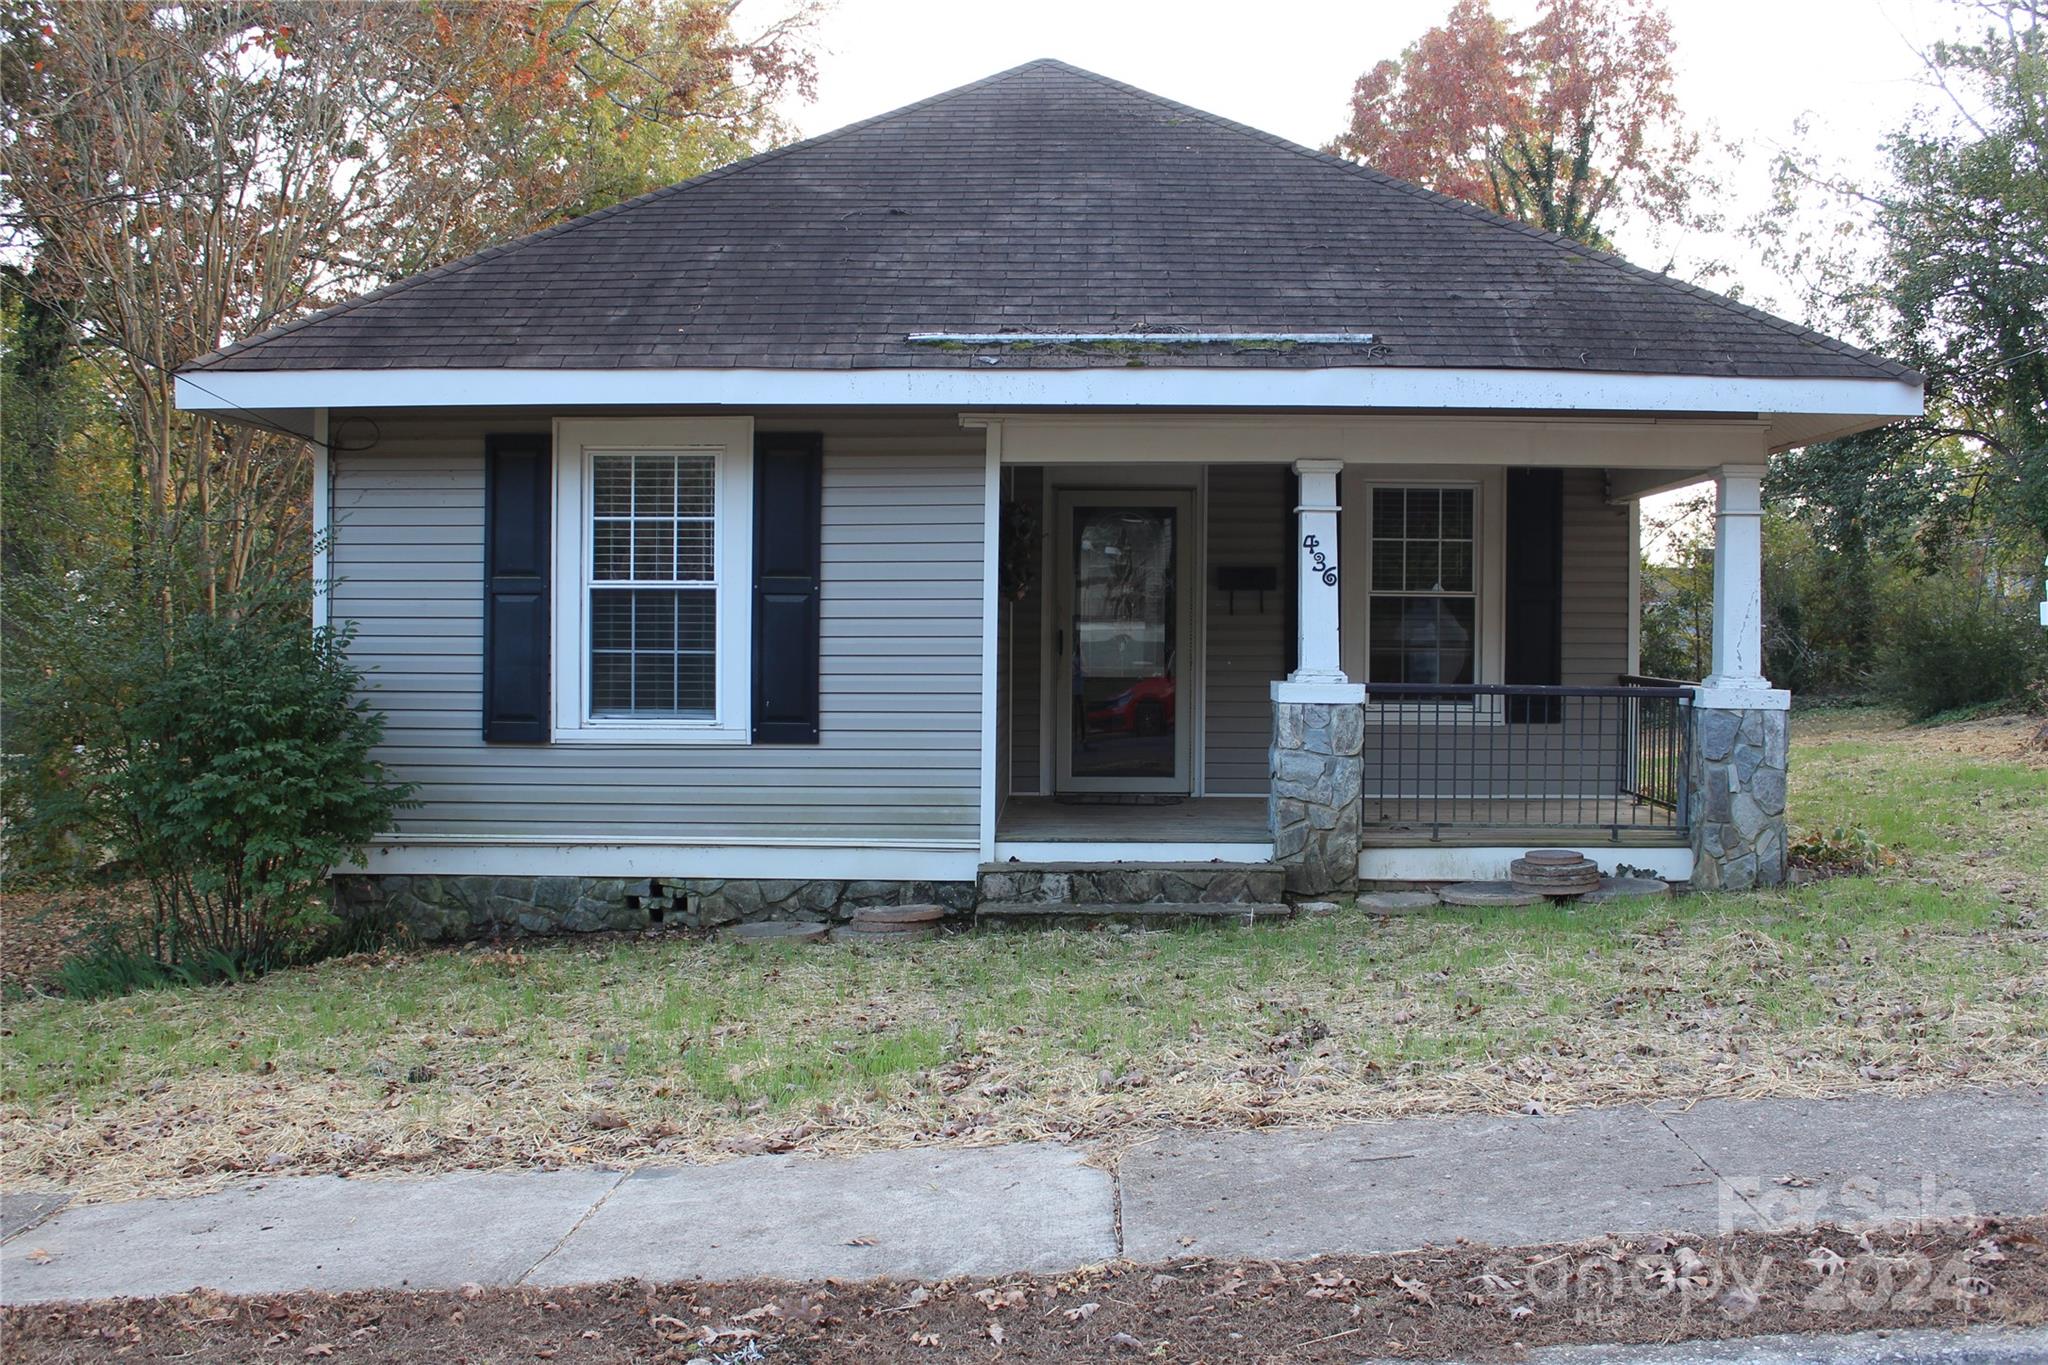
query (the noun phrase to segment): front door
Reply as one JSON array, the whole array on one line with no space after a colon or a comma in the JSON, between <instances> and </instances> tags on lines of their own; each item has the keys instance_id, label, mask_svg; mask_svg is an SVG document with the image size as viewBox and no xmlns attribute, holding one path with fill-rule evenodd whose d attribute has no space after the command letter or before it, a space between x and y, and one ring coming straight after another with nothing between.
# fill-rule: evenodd
<instances>
[{"instance_id":1,"label":"front door","mask_svg":"<svg viewBox=\"0 0 2048 1365\"><path fill-rule=\"evenodd\" d=\"M1192 494L1185 491L1066 490L1057 495L1053 679L1057 792L1189 792L1191 716L1182 713L1190 651Z\"/></svg>"}]
</instances>

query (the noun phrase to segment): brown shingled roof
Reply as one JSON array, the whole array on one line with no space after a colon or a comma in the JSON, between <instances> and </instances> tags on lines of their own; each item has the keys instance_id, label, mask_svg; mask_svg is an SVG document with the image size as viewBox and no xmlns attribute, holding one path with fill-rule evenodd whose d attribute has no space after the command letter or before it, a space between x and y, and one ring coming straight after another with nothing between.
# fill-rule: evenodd
<instances>
[{"instance_id":1,"label":"brown shingled roof","mask_svg":"<svg viewBox=\"0 0 2048 1365\"><path fill-rule=\"evenodd\" d=\"M456 369L955 368L976 364L977 349L909 343L909 332L1075 331L1371 332L1373 347L1192 345L1147 350L1146 365L1263 367L1369 365L1801 378L1917 379L1907 368L1718 296L1409 184L1056 61L1036 61L847 128L763 155L436 269L193 362L192 370ZM1085 367L1128 363L1087 347L1005 349L1004 366Z\"/></svg>"}]
</instances>

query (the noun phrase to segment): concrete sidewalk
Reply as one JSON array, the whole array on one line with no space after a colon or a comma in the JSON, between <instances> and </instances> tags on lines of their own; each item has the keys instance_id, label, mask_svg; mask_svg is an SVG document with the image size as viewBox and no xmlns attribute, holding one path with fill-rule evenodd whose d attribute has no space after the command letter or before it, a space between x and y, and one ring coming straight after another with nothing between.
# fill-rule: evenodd
<instances>
[{"instance_id":1,"label":"concrete sidewalk","mask_svg":"<svg viewBox=\"0 0 2048 1365\"><path fill-rule=\"evenodd\" d=\"M68 1208L11 1234L0 1248L0 1300L11 1303L169 1293L202 1286L233 1292L574 1284L614 1279L914 1277L1057 1270L1124 1257L1141 1262L1184 1256L1287 1258L1406 1250L1460 1239L1518 1245L1664 1230L1700 1234L1817 1222L1862 1222L2048 1210L2048 1090L1826 1101L1741 1101L1599 1110L1552 1118L1420 1119L1333 1129L1174 1136L1126 1155L1114 1173L1088 1164L1088 1151L1047 1144L886 1152L848 1159L749 1157L711 1166L459 1175L414 1180L276 1179L204 1196Z\"/></svg>"}]
</instances>

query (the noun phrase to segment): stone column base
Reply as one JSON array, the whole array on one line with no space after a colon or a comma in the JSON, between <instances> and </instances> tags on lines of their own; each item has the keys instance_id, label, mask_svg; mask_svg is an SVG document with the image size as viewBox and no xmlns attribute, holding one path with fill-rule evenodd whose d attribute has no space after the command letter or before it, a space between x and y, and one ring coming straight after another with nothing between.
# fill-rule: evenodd
<instances>
[{"instance_id":1,"label":"stone column base","mask_svg":"<svg viewBox=\"0 0 2048 1365\"><path fill-rule=\"evenodd\" d=\"M1705 890L1740 890L1780 884L1785 878L1788 713L1784 708L1703 706L1696 703L1692 711L1691 774L1693 885Z\"/></svg>"},{"instance_id":2,"label":"stone column base","mask_svg":"<svg viewBox=\"0 0 2048 1365\"><path fill-rule=\"evenodd\" d=\"M1276 859L1285 871L1287 892L1294 897L1319 897L1350 892L1357 887L1361 820L1363 709L1362 701L1292 701L1285 699L1286 684L1275 684L1274 738L1270 751L1269 821Z\"/></svg>"}]
</instances>

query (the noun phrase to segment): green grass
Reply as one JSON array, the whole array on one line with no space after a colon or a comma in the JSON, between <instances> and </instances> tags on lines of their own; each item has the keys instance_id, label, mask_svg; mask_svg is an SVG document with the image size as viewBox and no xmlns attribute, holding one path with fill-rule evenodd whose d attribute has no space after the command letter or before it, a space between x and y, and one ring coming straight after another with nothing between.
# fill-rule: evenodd
<instances>
[{"instance_id":1,"label":"green grass","mask_svg":"<svg viewBox=\"0 0 2048 1365\"><path fill-rule=\"evenodd\" d=\"M1803 747L1798 754L1800 786L1792 817L1798 826L1861 826L1885 843L1916 857L1974 855L2012 863L2014 871L2038 875L2048 867L2048 822L2040 819L2040 805L2048 799L2048 775L2017 764L1959 759L1945 762L1931 756L1903 757L1879 738L1834 740Z\"/></svg>"},{"instance_id":2,"label":"green grass","mask_svg":"<svg viewBox=\"0 0 2048 1365\"><path fill-rule=\"evenodd\" d=\"M1942 732L1883 730L1870 718L1828 724L1794 743L1795 825L1861 825L1908 857L1893 873L1747 896L1374 919L1350 914L1265 929L1196 929L1150 934L989 933L886 951L647 940L353 957L227 987L160 990L97 1003L36 999L9 1007L0 1076L0 1180L120 1194L256 1171L369 1170L687 1156L790 1147L838 1150L921 1141L1075 1134L1122 1140L1169 1122L1233 1125L1715 1094L1825 1094L1870 1087L2048 1080L2048 940L2040 916L2048 867L2048 772L2018 760L1942 749Z\"/></svg>"}]
</instances>

